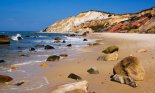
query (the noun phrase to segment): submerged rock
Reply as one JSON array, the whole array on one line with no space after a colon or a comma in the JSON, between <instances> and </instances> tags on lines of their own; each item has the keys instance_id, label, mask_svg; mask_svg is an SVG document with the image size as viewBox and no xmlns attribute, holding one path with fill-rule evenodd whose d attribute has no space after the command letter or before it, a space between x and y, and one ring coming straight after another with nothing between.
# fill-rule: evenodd
<instances>
[{"instance_id":1,"label":"submerged rock","mask_svg":"<svg viewBox=\"0 0 155 93\"><path fill-rule=\"evenodd\" d=\"M56 49L52 46L48 45L46 45L44 49L47 49L45 50L50 49Z\"/></svg>"},{"instance_id":2,"label":"submerged rock","mask_svg":"<svg viewBox=\"0 0 155 93\"><path fill-rule=\"evenodd\" d=\"M67 77L75 80L80 80L83 79L79 76L73 73L72 73Z\"/></svg>"},{"instance_id":3,"label":"submerged rock","mask_svg":"<svg viewBox=\"0 0 155 93\"><path fill-rule=\"evenodd\" d=\"M1 63L7 62L4 60L0 60L0 64Z\"/></svg>"},{"instance_id":4,"label":"submerged rock","mask_svg":"<svg viewBox=\"0 0 155 93\"><path fill-rule=\"evenodd\" d=\"M68 54L60 54L61 57L68 57Z\"/></svg>"},{"instance_id":5,"label":"submerged rock","mask_svg":"<svg viewBox=\"0 0 155 93\"><path fill-rule=\"evenodd\" d=\"M39 65L42 67L48 67L48 64L47 63L43 63Z\"/></svg>"},{"instance_id":6,"label":"submerged rock","mask_svg":"<svg viewBox=\"0 0 155 93\"><path fill-rule=\"evenodd\" d=\"M119 50L119 47L114 45L112 46L110 46L106 48L102 51L103 53L108 54L115 52Z\"/></svg>"},{"instance_id":7,"label":"submerged rock","mask_svg":"<svg viewBox=\"0 0 155 93\"><path fill-rule=\"evenodd\" d=\"M5 35L0 35L0 45L3 44L10 44L10 37Z\"/></svg>"},{"instance_id":8,"label":"submerged rock","mask_svg":"<svg viewBox=\"0 0 155 93\"><path fill-rule=\"evenodd\" d=\"M35 48L30 48L29 51L35 51Z\"/></svg>"},{"instance_id":9,"label":"submerged rock","mask_svg":"<svg viewBox=\"0 0 155 93\"><path fill-rule=\"evenodd\" d=\"M60 58L60 56L54 55L50 56L49 56L46 61L58 61Z\"/></svg>"},{"instance_id":10,"label":"submerged rock","mask_svg":"<svg viewBox=\"0 0 155 93\"><path fill-rule=\"evenodd\" d=\"M12 77L5 75L0 75L0 83L3 83L12 81L14 79Z\"/></svg>"},{"instance_id":11,"label":"submerged rock","mask_svg":"<svg viewBox=\"0 0 155 93\"><path fill-rule=\"evenodd\" d=\"M97 68L93 67L90 68L86 71L90 74L99 74L99 70L98 72Z\"/></svg>"},{"instance_id":12,"label":"submerged rock","mask_svg":"<svg viewBox=\"0 0 155 93\"><path fill-rule=\"evenodd\" d=\"M72 45L73 44L68 44L67 47L71 47Z\"/></svg>"},{"instance_id":13,"label":"submerged rock","mask_svg":"<svg viewBox=\"0 0 155 93\"><path fill-rule=\"evenodd\" d=\"M50 93L88 93L88 83L85 79L85 81L83 81L72 83L67 84L59 86L54 90Z\"/></svg>"},{"instance_id":14,"label":"submerged rock","mask_svg":"<svg viewBox=\"0 0 155 93\"><path fill-rule=\"evenodd\" d=\"M137 57L130 56L125 58L115 65L113 71L114 69L114 74L122 75L123 76L129 76L135 80L143 80L145 75L145 71L142 65L138 59Z\"/></svg>"},{"instance_id":15,"label":"submerged rock","mask_svg":"<svg viewBox=\"0 0 155 93\"><path fill-rule=\"evenodd\" d=\"M114 81L122 84L126 84L130 86L135 88L136 86L137 88L137 85L135 81L135 80L128 76L123 76L115 74L116 75L111 76L111 81Z\"/></svg>"},{"instance_id":16,"label":"submerged rock","mask_svg":"<svg viewBox=\"0 0 155 93\"><path fill-rule=\"evenodd\" d=\"M104 54L96 59L99 61L114 61L118 60L118 53L116 52L109 54Z\"/></svg>"}]
</instances>

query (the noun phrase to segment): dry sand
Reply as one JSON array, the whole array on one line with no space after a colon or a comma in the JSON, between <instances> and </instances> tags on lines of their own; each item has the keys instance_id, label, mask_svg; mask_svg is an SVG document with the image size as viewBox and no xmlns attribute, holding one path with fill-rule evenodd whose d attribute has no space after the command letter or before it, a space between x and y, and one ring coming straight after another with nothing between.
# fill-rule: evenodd
<instances>
[{"instance_id":1,"label":"dry sand","mask_svg":"<svg viewBox=\"0 0 155 93\"><path fill-rule=\"evenodd\" d=\"M151 34L135 34L115 33L95 33L97 34L92 34L87 38L94 39L98 39L98 42L102 43L101 45L84 47L79 51L83 51L81 53L71 58L69 55L69 57L64 59L59 62L55 62L49 63L55 65L51 67L50 67L48 71L44 74L46 75L50 83L57 85L63 84L67 82L73 82L75 81L67 78L67 77L70 73L74 73L82 77L83 80L87 80L89 84L88 88L89 92L102 93L155 93L155 42L155 35ZM113 66L125 57L126 57L132 54L134 56L138 57L144 67L144 68L146 72L145 79L142 81L137 81L138 85L138 87L137 88L133 88L127 85L121 84L114 82L110 81L110 77L113 73ZM96 58L102 54L101 50L105 47L111 45L115 45L119 46L120 49L118 53L119 53L119 59L116 61L97 61ZM99 70L99 74L93 75L91 75L87 73L87 69L91 67L95 67ZM137 53L137 51L142 48L146 49L149 51L142 53ZM50 86L48 92L52 89Z\"/></svg>"}]
</instances>

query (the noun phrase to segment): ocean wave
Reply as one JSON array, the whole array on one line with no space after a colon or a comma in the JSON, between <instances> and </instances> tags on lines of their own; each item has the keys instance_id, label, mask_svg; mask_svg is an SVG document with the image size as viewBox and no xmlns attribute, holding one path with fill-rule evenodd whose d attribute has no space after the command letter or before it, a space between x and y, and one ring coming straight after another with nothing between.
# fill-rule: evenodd
<instances>
[{"instance_id":1,"label":"ocean wave","mask_svg":"<svg viewBox=\"0 0 155 93\"><path fill-rule=\"evenodd\" d=\"M17 41L22 39L24 38L20 35L22 34L17 34L16 36L12 36L11 39L15 41Z\"/></svg>"}]
</instances>

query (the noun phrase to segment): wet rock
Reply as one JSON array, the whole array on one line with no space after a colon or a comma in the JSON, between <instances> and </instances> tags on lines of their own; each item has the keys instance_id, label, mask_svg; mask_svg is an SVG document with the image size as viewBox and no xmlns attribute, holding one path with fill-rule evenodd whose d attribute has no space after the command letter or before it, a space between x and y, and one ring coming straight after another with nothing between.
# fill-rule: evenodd
<instances>
[{"instance_id":1,"label":"wet rock","mask_svg":"<svg viewBox=\"0 0 155 93\"><path fill-rule=\"evenodd\" d=\"M96 42L95 43L89 44L87 45L92 46L100 45L100 43Z\"/></svg>"},{"instance_id":2,"label":"wet rock","mask_svg":"<svg viewBox=\"0 0 155 93\"><path fill-rule=\"evenodd\" d=\"M106 54L109 54L115 52L119 50L119 47L117 46L110 46L106 48L102 51L102 52Z\"/></svg>"},{"instance_id":3,"label":"wet rock","mask_svg":"<svg viewBox=\"0 0 155 93\"><path fill-rule=\"evenodd\" d=\"M98 72L97 68L93 67L90 68L86 71L90 74L99 74L99 70Z\"/></svg>"},{"instance_id":4,"label":"wet rock","mask_svg":"<svg viewBox=\"0 0 155 93\"><path fill-rule=\"evenodd\" d=\"M20 86L24 84L26 82L21 81L23 82L20 82L13 85L17 86Z\"/></svg>"},{"instance_id":5,"label":"wet rock","mask_svg":"<svg viewBox=\"0 0 155 93\"><path fill-rule=\"evenodd\" d=\"M118 53L116 52L109 54L103 54L103 55L98 57L97 60L100 61L114 61L118 60Z\"/></svg>"},{"instance_id":6,"label":"wet rock","mask_svg":"<svg viewBox=\"0 0 155 93\"><path fill-rule=\"evenodd\" d=\"M89 33L89 31L87 31L83 33L82 36L87 36Z\"/></svg>"},{"instance_id":7,"label":"wet rock","mask_svg":"<svg viewBox=\"0 0 155 93\"><path fill-rule=\"evenodd\" d=\"M45 50L50 49L56 49L52 46L48 45L46 45L44 49L47 49Z\"/></svg>"},{"instance_id":8,"label":"wet rock","mask_svg":"<svg viewBox=\"0 0 155 93\"><path fill-rule=\"evenodd\" d=\"M145 75L145 71L142 65L138 59L137 57L130 56L125 58L115 65L113 71L114 69L114 74L116 74L124 76L128 76L134 79L135 80L143 80Z\"/></svg>"},{"instance_id":9,"label":"wet rock","mask_svg":"<svg viewBox=\"0 0 155 93\"><path fill-rule=\"evenodd\" d=\"M0 45L3 44L10 44L10 37L5 35L0 35Z\"/></svg>"},{"instance_id":10,"label":"wet rock","mask_svg":"<svg viewBox=\"0 0 155 93\"><path fill-rule=\"evenodd\" d=\"M47 63L43 63L39 65L42 67L48 67L48 64Z\"/></svg>"},{"instance_id":11,"label":"wet rock","mask_svg":"<svg viewBox=\"0 0 155 93\"><path fill-rule=\"evenodd\" d=\"M67 77L75 80L80 80L83 79L79 76L73 73L72 73Z\"/></svg>"},{"instance_id":12,"label":"wet rock","mask_svg":"<svg viewBox=\"0 0 155 93\"><path fill-rule=\"evenodd\" d=\"M17 66L11 66L12 71L13 70L17 70Z\"/></svg>"},{"instance_id":13,"label":"wet rock","mask_svg":"<svg viewBox=\"0 0 155 93\"><path fill-rule=\"evenodd\" d=\"M60 58L60 56L54 55L50 56L47 58L47 61L58 61Z\"/></svg>"},{"instance_id":14,"label":"wet rock","mask_svg":"<svg viewBox=\"0 0 155 93\"><path fill-rule=\"evenodd\" d=\"M72 45L73 44L68 44L67 47L71 47Z\"/></svg>"},{"instance_id":15,"label":"wet rock","mask_svg":"<svg viewBox=\"0 0 155 93\"><path fill-rule=\"evenodd\" d=\"M65 39L64 41L63 39L62 43L66 43Z\"/></svg>"},{"instance_id":16,"label":"wet rock","mask_svg":"<svg viewBox=\"0 0 155 93\"><path fill-rule=\"evenodd\" d=\"M54 90L50 93L88 93L88 83L85 79L85 81L83 81L72 83L67 84L59 86Z\"/></svg>"},{"instance_id":17,"label":"wet rock","mask_svg":"<svg viewBox=\"0 0 155 93\"><path fill-rule=\"evenodd\" d=\"M59 40L60 42L61 38L59 37L55 37L54 40Z\"/></svg>"},{"instance_id":18,"label":"wet rock","mask_svg":"<svg viewBox=\"0 0 155 93\"><path fill-rule=\"evenodd\" d=\"M1 63L7 62L4 60L0 60L0 64Z\"/></svg>"},{"instance_id":19,"label":"wet rock","mask_svg":"<svg viewBox=\"0 0 155 93\"><path fill-rule=\"evenodd\" d=\"M30 48L29 51L35 51L35 48Z\"/></svg>"},{"instance_id":20,"label":"wet rock","mask_svg":"<svg viewBox=\"0 0 155 93\"><path fill-rule=\"evenodd\" d=\"M0 83L3 83L12 81L14 79L12 77L5 75L0 75Z\"/></svg>"},{"instance_id":21,"label":"wet rock","mask_svg":"<svg viewBox=\"0 0 155 93\"><path fill-rule=\"evenodd\" d=\"M123 76L115 74L116 75L112 75L111 77L111 81L114 81L122 84L126 84L134 88L138 86L137 85L135 81L135 80L128 76Z\"/></svg>"},{"instance_id":22,"label":"wet rock","mask_svg":"<svg viewBox=\"0 0 155 93\"><path fill-rule=\"evenodd\" d=\"M61 57L68 57L68 54L60 54Z\"/></svg>"},{"instance_id":23,"label":"wet rock","mask_svg":"<svg viewBox=\"0 0 155 93\"><path fill-rule=\"evenodd\" d=\"M87 39L83 39L83 41L89 41Z\"/></svg>"}]
</instances>

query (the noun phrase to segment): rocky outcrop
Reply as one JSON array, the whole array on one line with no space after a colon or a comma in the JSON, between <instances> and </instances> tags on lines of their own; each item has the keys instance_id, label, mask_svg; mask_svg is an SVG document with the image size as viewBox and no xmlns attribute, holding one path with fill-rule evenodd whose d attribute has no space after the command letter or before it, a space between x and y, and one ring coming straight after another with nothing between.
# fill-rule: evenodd
<instances>
[{"instance_id":1,"label":"rocky outcrop","mask_svg":"<svg viewBox=\"0 0 155 93\"><path fill-rule=\"evenodd\" d=\"M3 83L12 81L14 79L12 77L4 75L0 75L0 83Z\"/></svg>"},{"instance_id":2,"label":"rocky outcrop","mask_svg":"<svg viewBox=\"0 0 155 93\"><path fill-rule=\"evenodd\" d=\"M143 80L145 75L145 71L142 65L138 59L137 57L130 56L125 58L115 65L113 71L114 69L114 74L116 74L124 76L128 76L134 79L135 80Z\"/></svg>"},{"instance_id":3,"label":"rocky outcrop","mask_svg":"<svg viewBox=\"0 0 155 93\"><path fill-rule=\"evenodd\" d=\"M3 44L10 44L10 37L5 35L0 35L0 45Z\"/></svg>"},{"instance_id":4,"label":"rocky outcrop","mask_svg":"<svg viewBox=\"0 0 155 93\"><path fill-rule=\"evenodd\" d=\"M149 33L154 33L155 28L153 25L155 21L153 20L155 19L151 17L155 15L155 8L151 8L151 9L144 10L140 12L132 14L115 14L103 12L97 11L93 11L83 12L75 16L70 17L56 22L52 25L43 30L43 32L61 33L76 32L107 32L133 32L144 33L142 32ZM151 24L149 27L148 24Z\"/></svg>"}]
</instances>

